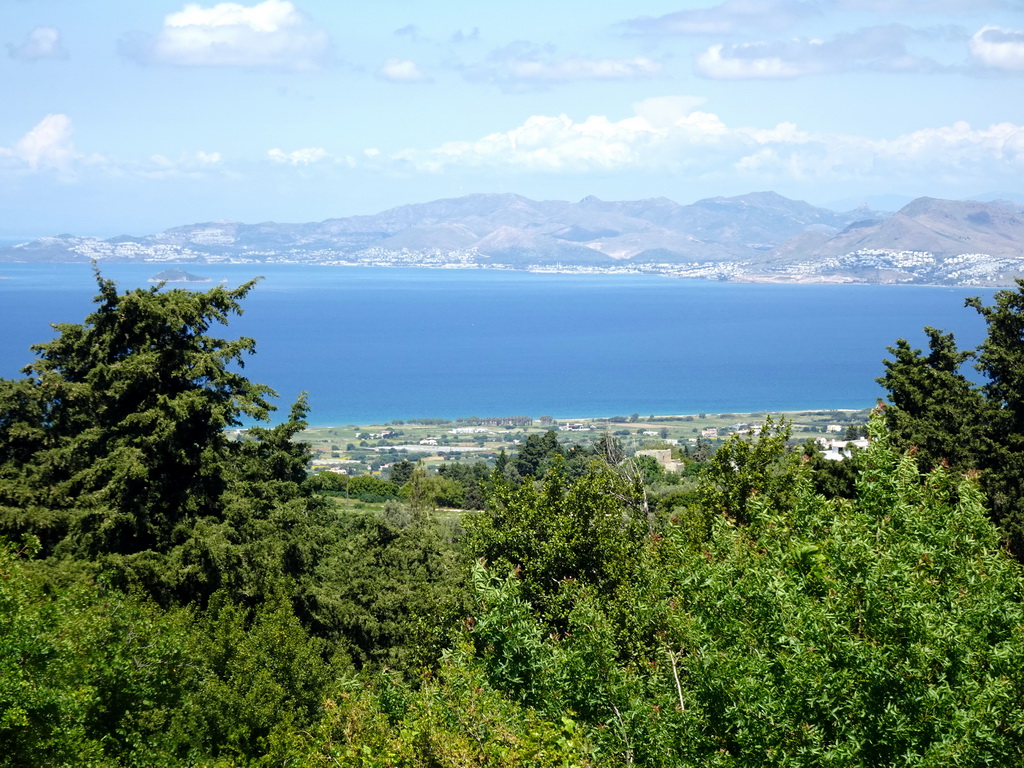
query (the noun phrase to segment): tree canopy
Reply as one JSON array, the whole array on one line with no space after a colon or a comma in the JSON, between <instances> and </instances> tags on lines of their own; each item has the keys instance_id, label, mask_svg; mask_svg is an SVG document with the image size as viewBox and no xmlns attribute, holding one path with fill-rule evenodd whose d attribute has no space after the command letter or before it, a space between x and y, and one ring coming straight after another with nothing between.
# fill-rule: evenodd
<instances>
[{"instance_id":1,"label":"tree canopy","mask_svg":"<svg viewBox=\"0 0 1024 768\"><path fill-rule=\"evenodd\" d=\"M258 281L200 292L158 286L119 293L115 284L97 273L96 309L80 324L57 324L55 339L32 347L37 356L19 380L0 380L0 533L38 535L45 553L117 565L122 580L140 584L160 599L194 599L230 582L240 589L256 589L251 581L273 579L241 564L258 544L257 519L268 520L300 497L309 453L292 439L305 425L306 399L300 398L284 422L272 428L256 427L235 435L228 429L269 418L271 389L246 378L241 370L256 344L250 337L228 340L209 334L212 325L226 323Z\"/></svg>"}]
</instances>

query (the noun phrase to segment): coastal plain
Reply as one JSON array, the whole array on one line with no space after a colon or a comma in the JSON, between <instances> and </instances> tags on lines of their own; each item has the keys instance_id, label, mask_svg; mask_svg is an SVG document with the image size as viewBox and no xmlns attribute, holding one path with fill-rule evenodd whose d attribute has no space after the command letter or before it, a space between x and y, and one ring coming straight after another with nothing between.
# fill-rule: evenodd
<instances>
[{"instance_id":1,"label":"coastal plain","mask_svg":"<svg viewBox=\"0 0 1024 768\"><path fill-rule=\"evenodd\" d=\"M568 419L544 416L535 419L527 417L393 420L381 423L309 427L297 437L311 445L314 469L329 469L355 474L379 472L393 462L405 459L437 465L447 462L491 462L503 450L510 454L530 435L556 430L559 442L568 448L574 445L590 446L606 433L618 438L629 456L640 450L664 449L693 450L702 442L714 448L734 433L746 434L759 428L769 418L776 423L784 420L791 428L791 440L794 444L817 438L841 440L850 426L859 427L867 423L870 408L739 413L704 413L662 416L633 414L605 417Z\"/></svg>"}]
</instances>

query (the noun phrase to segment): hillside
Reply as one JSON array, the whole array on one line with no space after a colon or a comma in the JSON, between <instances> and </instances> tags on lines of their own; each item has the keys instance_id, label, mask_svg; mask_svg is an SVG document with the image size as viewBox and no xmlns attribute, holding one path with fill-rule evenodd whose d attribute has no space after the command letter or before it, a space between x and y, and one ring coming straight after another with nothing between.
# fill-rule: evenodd
<instances>
[{"instance_id":1,"label":"hillside","mask_svg":"<svg viewBox=\"0 0 1024 768\"><path fill-rule=\"evenodd\" d=\"M791 262L791 271L855 280L952 284L1001 285L1010 283L1024 268L1024 206L1000 201L989 203L918 198L886 219L856 222L829 239L807 232L776 249L771 256L775 262Z\"/></svg>"},{"instance_id":2,"label":"hillside","mask_svg":"<svg viewBox=\"0 0 1024 768\"><path fill-rule=\"evenodd\" d=\"M665 198L611 202L588 196L577 203L532 200L515 194L478 194L398 207L380 213L307 223L245 223L218 221L176 227L153 235L106 239L59 235L0 249L0 261L37 262L99 261L184 263L263 262L382 266L445 266L594 271L637 271L676 277L761 281L902 283L1008 285L1021 270L1021 245L1024 241L1024 207L1015 203L917 199L893 215L866 209L838 212L789 199L770 191L731 197L715 197L683 206Z\"/></svg>"}]
</instances>

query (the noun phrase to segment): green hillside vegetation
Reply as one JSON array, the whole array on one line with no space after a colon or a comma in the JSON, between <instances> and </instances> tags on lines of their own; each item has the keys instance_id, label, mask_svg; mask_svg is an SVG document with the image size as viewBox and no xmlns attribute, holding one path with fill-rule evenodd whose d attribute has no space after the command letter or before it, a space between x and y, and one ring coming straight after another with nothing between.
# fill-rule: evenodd
<instances>
[{"instance_id":1,"label":"green hillside vegetation","mask_svg":"<svg viewBox=\"0 0 1024 768\"><path fill-rule=\"evenodd\" d=\"M218 338L210 329L227 322L256 283L201 292L156 287L123 293L99 275L95 310L80 324L61 325L20 379L0 382L0 766L884 766L1020 766L1024 757L1024 574L1021 569L1021 463L1024 459L1024 281L987 308L974 300L990 331L978 351L959 351L952 337L932 330L929 354L897 341L883 381L892 402L871 416L869 446L842 462L827 462L784 421L769 420L717 443L675 446L682 471L667 472L651 458L629 458L630 447L610 428L567 442L555 430L527 430L488 460L423 462L395 459L382 475L312 472L304 398L275 426L242 428L245 419L269 423L271 391L241 374L254 340ZM972 385L960 368L973 358L986 378Z\"/></svg>"}]
</instances>

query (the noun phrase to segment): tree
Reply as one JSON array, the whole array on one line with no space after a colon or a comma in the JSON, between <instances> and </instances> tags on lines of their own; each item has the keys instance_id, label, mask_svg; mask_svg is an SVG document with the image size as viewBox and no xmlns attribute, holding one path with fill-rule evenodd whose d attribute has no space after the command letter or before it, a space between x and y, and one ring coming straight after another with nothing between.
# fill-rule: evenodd
<instances>
[{"instance_id":1,"label":"tree","mask_svg":"<svg viewBox=\"0 0 1024 768\"><path fill-rule=\"evenodd\" d=\"M633 456L631 471L635 472L645 485L648 485L658 481L663 477L664 473L663 469L656 459L650 456L645 455Z\"/></svg>"},{"instance_id":2,"label":"tree","mask_svg":"<svg viewBox=\"0 0 1024 768\"><path fill-rule=\"evenodd\" d=\"M621 440L605 431L594 444L594 450L597 456L610 465L615 466L622 462L625 458L625 451Z\"/></svg>"},{"instance_id":3,"label":"tree","mask_svg":"<svg viewBox=\"0 0 1024 768\"><path fill-rule=\"evenodd\" d=\"M358 498L364 501L375 502L397 498L400 489L394 482L383 480L381 478L370 475L357 475L349 479L347 494L351 497Z\"/></svg>"},{"instance_id":4,"label":"tree","mask_svg":"<svg viewBox=\"0 0 1024 768\"><path fill-rule=\"evenodd\" d=\"M752 521L752 501L768 502L776 508L782 508L789 499L792 487L791 470L796 457L785 448L791 431L785 422L775 424L769 416L760 430L751 430L747 435L735 434L715 452L703 477L700 492L704 514L722 515L744 525Z\"/></svg>"},{"instance_id":5,"label":"tree","mask_svg":"<svg viewBox=\"0 0 1024 768\"><path fill-rule=\"evenodd\" d=\"M416 465L407 459L396 462L390 467L388 479L398 487L403 486L411 477Z\"/></svg>"},{"instance_id":6,"label":"tree","mask_svg":"<svg viewBox=\"0 0 1024 768\"><path fill-rule=\"evenodd\" d=\"M256 344L249 338L226 340L207 333L214 323L226 324L257 281L232 289L217 287L202 293L159 286L119 293L115 284L97 273L96 309L80 324L60 324L55 340L32 347L38 356L19 380L0 380L0 503L0 534L39 534L44 552L99 562L121 582L139 584L163 601L175 596L201 600L229 582L244 590L264 589L283 572L291 545L266 534L271 527L308 528L322 512L309 504L302 486L309 457L308 446L293 440L305 425L306 401L301 396L283 424L230 433L247 419L267 420L272 389L252 382L240 372Z\"/></svg>"},{"instance_id":7,"label":"tree","mask_svg":"<svg viewBox=\"0 0 1024 768\"><path fill-rule=\"evenodd\" d=\"M455 482L461 488L461 493L454 496L448 494L451 500L461 495L461 506L466 509L484 509L487 494L490 487L492 472L485 461L478 461L472 464L467 464L459 462L450 462L439 467L438 472L439 476ZM452 504L441 504L446 507Z\"/></svg>"},{"instance_id":8,"label":"tree","mask_svg":"<svg viewBox=\"0 0 1024 768\"><path fill-rule=\"evenodd\" d=\"M854 441L863 438L867 438L868 436L867 426L865 425L850 424L846 428L843 439L847 441Z\"/></svg>"},{"instance_id":9,"label":"tree","mask_svg":"<svg viewBox=\"0 0 1024 768\"><path fill-rule=\"evenodd\" d=\"M979 466L983 469L983 485L988 495L994 517L1007 531L1011 544L1020 559L1024 559L1024 420L1024 280L1017 278L1017 291L1002 290L995 293L995 305L985 307L976 296L965 303L980 313L987 325L986 337L978 349L976 367L986 378L981 388L987 407L982 414L984 421L982 425L987 441L981 446Z\"/></svg>"},{"instance_id":10,"label":"tree","mask_svg":"<svg viewBox=\"0 0 1024 768\"><path fill-rule=\"evenodd\" d=\"M709 441L698 435L694 448L689 454L692 459L698 463L703 463L709 461L715 453Z\"/></svg>"},{"instance_id":11,"label":"tree","mask_svg":"<svg viewBox=\"0 0 1024 768\"><path fill-rule=\"evenodd\" d=\"M19 550L0 538L0 744L0 766L125 765L172 765L173 752L166 736L166 727L179 703L183 691L195 679L194 664L188 663L193 644L188 628L192 618L183 608L165 613L148 602L107 590L85 579L74 569L49 574L28 559L39 544L35 537L29 537Z\"/></svg>"},{"instance_id":12,"label":"tree","mask_svg":"<svg viewBox=\"0 0 1024 768\"><path fill-rule=\"evenodd\" d=\"M414 510L421 514L428 510L433 510L437 504L437 487L423 463L419 461L415 466L410 478L401 489L401 495Z\"/></svg>"},{"instance_id":13,"label":"tree","mask_svg":"<svg viewBox=\"0 0 1024 768\"><path fill-rule=\"evenodd\" d=\"M541 434L530 434L519 450L513 464L520 477L530 477L539 478L543 476L552 457L563 454L563 450L557 439L557 433L553 430L548 430Z\"/></svg>"},{"instance_id":14,"label":"tree","mask_svg":"<svg viewBox=\"0 0 1024 768\"><path fill-rule=\"evenodd\" d=\"M808 437L801 448L801 457L809 472L816 491L828 498L854 498L856 494L856 483L859 476L859 462L861 451L856 445L848 445L849 456L840 461L826 459L818 443Z\"/></svg>"},{"instance_id":15,"label":"tree","mask_svg":"<svg viewBox=\"0 0 1024 768\"><path fill-rule=\"evenodd\" d=\"M346 516L337 520L338 540L315 562L308 609L313 630L349 653L356 664L385 666L416 677L423 667L434 664L453 626L465 615L467 567L458 556L457 531L417 509L396 509L397 502L388 502L379 519L371 515Z\"/></svg>"},{"instance_id":16,"label":"tree","mask_svg":"<svg viewBox=\"0 0 1024 768\"><path fill-rule=\"evenodd\" d=\"M887 428L898 445L914 446L921 466L927 470L943 462L957 469L965 470L973 467L982 448L983 434L987 419L982 417L987 405L981 393L963 375L962 366L974 357L974 351L959 351L952 333L946 334L932 327L925 327L930 342L928 355L913 347L903 338L887 349L894 358L883 361L887 372L877 380L889 393L889 399L895 407L882 409Z\"/></svg>"},{"instance_id":17,"label":"tree","mask_svg":"<svg viewBox=\"0 0 1024 768\"><path fill-rule=\"evenodd\" d=\"M492 564L499 571L513 569L523 582L523 595L556 623L560 614L555 605L561 591L572 583L590 584L610 595L633 579L639 563L636 556L648 531L647 511L641 488L601 462L595 462L585 476L572 480L564 475L563 460L558 457L538 488L531 482L514 487L497 478L488 511L471 521L470 548L473 554Z\"/></svg>"},{"instance_id":18,"label":"tree","mask_svg":"<svg viewBox=\"0 0 1024 768\"><path fill-rule=\"evenodd\" d=\"M887 374L878 380L888 389L893 407L885 409L885 420L897 444L914 451L920 466L926 469L942 462L959 471L978 469L994 520L1003 527L1010 545L1019 558L1024 558L1024 494L1020 478L1024 476L1024 280L1017 279L1017 291L1003 290L996 292L993 306L983 305L977 296L966 301L966 305L975 309L986 322L986 337L976 351L959 351L952 335L927 327L930 351L927 356L900 340L890 350L895 359L886 361ZM986 377L979 387L969 382L959 369L970 359L976 359L975 368Z\"/></svg>"},{"instance_id":19,"label":"tree","mask_svg":"<svg viewBox=\"0 0 1024 768\"><path fill-rule=\"evenodd\" d=\"M25 369L29 379L1 384L8 398L23 401L18 424L4 424L4 467L22 466L29 472L19 498L4 497L3 503L35 504L56 509L78 508L81 512L66 518L80 549L127 552L166 547L176 525L182 518L206 514L215 508L225 485L225 469L230 455L241 447L230 440L224 429L241 425L241 417L266 418L272 389L251 382L231 367L244 365L244 356L254 350L253 339L223 340L205 334L212 322L226 323L228 315L241 311L238 302L255 286L255 280L232 290L219 287L205 293L155 288L119 294L114 283L98 275L97 309L81 324L56 325L57 339L32 347L39 357ZM34 436L30 458L24 436Z\"/></svg>"}]
</instances>

